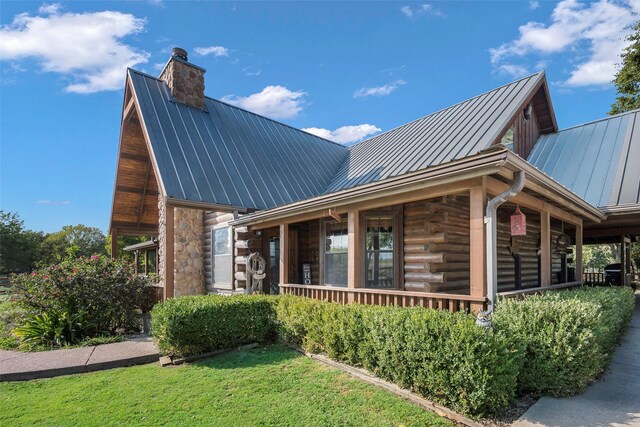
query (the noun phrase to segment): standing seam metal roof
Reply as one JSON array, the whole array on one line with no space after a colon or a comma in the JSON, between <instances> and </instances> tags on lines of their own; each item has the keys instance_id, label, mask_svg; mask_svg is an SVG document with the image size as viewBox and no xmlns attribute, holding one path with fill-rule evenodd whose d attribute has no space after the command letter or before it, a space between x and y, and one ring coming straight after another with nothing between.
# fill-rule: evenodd
<instances>
[{"instance_id":1,"label":"standing seam metal roof","mask_svg":"<svg viewBox=\"0 0 640 427\"><path fill-rule=\"evenodd\" d=\"M245 208L265 209L290 203L322 194L348 156L348 149L343 146L258 115L210 98L205 98L205 111L176 102L165 83L158 79L130 69L128 73L149 137L152 149L167 196L171 198Z\"/></svg>"},{"instance_id":2,"label":"standing seam metal roof","mask_svg":"<svg viewBox=\"0 0 640 427\"><path fill-rule=\"evenodd\" d=\"M543 71L485 93L419 119L350 147L349 157L345 161L334 179L324 193L330 193L387 178L397 176L471 155L489 147L513 118L522 104L544 77Z\"/></svg>"},{"instance_id":3,"label":"standing seam metal roof","mask_svg":"<svg viewBox=\"0 0 640 427\"><path fill-rule=\"evenodd\" d=\"M640 109L563 130L553 134L543 135L538 141L530 155L528 161L554 179L593 205L601 208L611 206L640 204Z\"/></svg>"}]
</instances>

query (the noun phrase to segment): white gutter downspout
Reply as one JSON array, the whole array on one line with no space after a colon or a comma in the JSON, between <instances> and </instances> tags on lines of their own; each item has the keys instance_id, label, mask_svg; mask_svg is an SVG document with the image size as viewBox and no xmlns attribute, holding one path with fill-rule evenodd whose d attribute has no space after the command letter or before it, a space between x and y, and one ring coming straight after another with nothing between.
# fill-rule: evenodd
<instances>
[{"instance_id":1,"label":"white gutter downspout","mask_svg":"<svg viewBox=\"0 0 640 427\"><path fill-rule=\"evenodd\" d=\"M489 318L495 307L497 295L497 228L496 219L498 207L521 192L525 184L525 172L520 170L515 173L515 179L512 186L487 202L486 211L484 219L486 235L486 267L487 281L488 311L484 313L484 316Z\"/></svg>"}]
</instances>

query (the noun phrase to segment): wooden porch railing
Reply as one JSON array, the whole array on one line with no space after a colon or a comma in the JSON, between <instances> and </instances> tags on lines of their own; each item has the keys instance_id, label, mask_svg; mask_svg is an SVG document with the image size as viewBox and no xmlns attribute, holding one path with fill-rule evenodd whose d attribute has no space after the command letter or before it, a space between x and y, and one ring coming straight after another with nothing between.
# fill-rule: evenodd
<instances>
[{"instance_id":1,"label":"wooden porch railing","mask_svg":"<svg viewBox=\"0 0 640 427\"><path fill-rule=\"evenodd\" d=\"M344 304L353 303L376 305L391 305L403 307L419 306L428 308L449 310L453 312L486 309L486 298L473 297L468 295L436 293L413 292L398 290L390 290L359 288L349 288L292 284L280 285L280 294L301 296L326 301Z\"/></svg>"},{"instance_id":2,"label":"wooden porch railing","mask_svg":"<svg viewBox=\"0 0 640 427\"><path fill-rule=\"evenodd\" d=\"M583 272L583 279L585 283L594 284L604 284L605 282L605 277L604 272Z\"/></svg>"}]
</instances>

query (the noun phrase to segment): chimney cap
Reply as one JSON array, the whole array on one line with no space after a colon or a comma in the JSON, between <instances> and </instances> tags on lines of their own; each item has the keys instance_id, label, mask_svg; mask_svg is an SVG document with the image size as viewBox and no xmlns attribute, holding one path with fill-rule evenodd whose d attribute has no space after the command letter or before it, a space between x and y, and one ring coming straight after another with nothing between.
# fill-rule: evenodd
<instances>
[{"instance_id":1,"label":"chimney cap","mask_svg":"<svg viewBox=\"0 0 640 427\"><path fill-rule=\"evenodd\" d=\"M172 49L172 57L176 57L181 59L185 61L188 61L188 55L187 51L181 48L177 47L176 47Z\"/></svg>"}]
</instances>

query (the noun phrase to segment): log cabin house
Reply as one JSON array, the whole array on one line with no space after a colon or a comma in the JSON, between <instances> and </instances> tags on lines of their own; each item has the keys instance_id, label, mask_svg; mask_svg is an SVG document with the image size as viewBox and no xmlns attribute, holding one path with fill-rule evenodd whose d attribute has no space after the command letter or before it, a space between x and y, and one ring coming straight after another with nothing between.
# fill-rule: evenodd
<instances>
[{"instance_id":1,"label":"log cabin house","mask_svg":"<svg viewBox=\"0 0 640 427\"><path fill-rule=\"evenodd\" d=\"M414 305L453 310L479 310L493 306L497 294L513 294L572 286L583 282L582 243L621 241L623 250L640 234L640 122L635 111L564 130L558 129L544 71L531 75L350 146L340 145L204 95L204 69L188 62L186 51L177 48L158 78L128 69L110 227L113 243L118 235L152 235L157 241L158 276L164 298L207 293L244 293L293 294L346 303ZM628 253L621 264L629 269Z\"/></svg>"}]
</instances>

